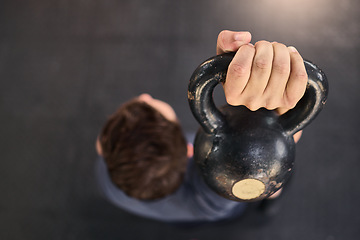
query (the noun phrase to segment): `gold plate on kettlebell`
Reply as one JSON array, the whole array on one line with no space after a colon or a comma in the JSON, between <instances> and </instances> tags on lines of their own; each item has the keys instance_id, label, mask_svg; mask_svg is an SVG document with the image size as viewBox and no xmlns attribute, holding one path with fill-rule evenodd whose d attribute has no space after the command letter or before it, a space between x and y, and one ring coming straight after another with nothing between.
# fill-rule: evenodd
<instances>
[{"instance_id":1,"label":"gold plate on kettlebell","mask_svg":"<svg viewBox=\"0 0 360 240\"><path fill-rule=\"evenodd\" d=\"M265 186L264 183L259 180L255 179L246 179L237 182L233 185L232 190L233 195L240 199L245 200L250 200L258 197L262 194L263 194L265 190Z\"/></svg>"}]
</instances>

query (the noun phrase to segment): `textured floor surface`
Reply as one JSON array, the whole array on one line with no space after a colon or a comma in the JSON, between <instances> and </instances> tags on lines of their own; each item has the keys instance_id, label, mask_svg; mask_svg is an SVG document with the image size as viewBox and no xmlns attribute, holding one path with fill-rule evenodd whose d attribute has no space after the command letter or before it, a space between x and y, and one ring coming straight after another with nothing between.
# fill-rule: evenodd
<instances>
[{"instance_id":1,"label":"textured floor surface","mask_svg":"<svg viewBox=\"0 0 360 240\"><path fill-rule=\"evenodd\" d=\"M345 240L358 239L360 235L359 177L360 161L360 107L360 2L348 0L290 1L279 0L267 1L263 0L243 1L228 0L220 1L111 0L95 1L72 0L54 1L43 0L25 1L2 1L0 3L0 111L1 116L0 137L0 239L179 239L272 239ZM94 141L106 117L124 101L141 93L147 92L170 103L175 109L186 132L196 131L197 125L188 108L186 96L188 80L196 66L215 53L216 36L223 29L252 31L254 42L264 39L296 46L304 57L318 64L326 73L330 83L330 93L328 102L322 113L306 130L297 147L296 171L290 188L282 199L282 207L278 215L266 224L261 224L250 215L236 222L186 229L136 217L114 207L98 196L92 172L95 158ZM221 89L216 97L222 102Z\"/></svg>"}]
</instances>

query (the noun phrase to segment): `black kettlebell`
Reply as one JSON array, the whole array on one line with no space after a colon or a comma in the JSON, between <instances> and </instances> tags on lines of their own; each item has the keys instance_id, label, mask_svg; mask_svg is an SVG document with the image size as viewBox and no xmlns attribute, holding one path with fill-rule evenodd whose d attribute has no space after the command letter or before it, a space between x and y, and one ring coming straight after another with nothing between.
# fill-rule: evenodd
<instances>
[{"instance_id":1,"label":"black kettlebell","mask_svg":"<svg viewBox=\"0 0 360 240\"><path fill-rule=\"evenodd\" d=\"M264 199L279 190L288 179L293 168L295 156L295 144L292 135L301 130L313 120L321 110L326 101L328 92L328 83L325 75L317 66L310 62L304 61L308 76L308 80L306 92L295 108L280 116L274 111L270 111L263 108L253 112L242 106L235 106L226 105L219 109L215 105L213 99L213 91L216 85L225 81L228 67L235 53L227 53L209 59L200 65L194 72L190 80L188 91L188 100L193 114L201 126L197 133L194 144L194 158L205 181L213 190L223 197L237 201L254 201Z\"/></svg>"}]
</instances>

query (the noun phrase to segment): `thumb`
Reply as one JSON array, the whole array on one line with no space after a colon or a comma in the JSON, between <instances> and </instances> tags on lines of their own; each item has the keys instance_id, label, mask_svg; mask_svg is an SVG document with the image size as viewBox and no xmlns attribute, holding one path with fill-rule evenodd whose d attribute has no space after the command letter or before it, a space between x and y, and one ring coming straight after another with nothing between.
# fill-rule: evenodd
<instances>
[{"instance_id":1,"label":"thumb","mask_svg":"<svg viewBox=\"0 0 360 240\"><path fill-rule=\"evenodd\" d=\"M243 45L248 44L251 40L251 33L246 31L236 32L234 31L224 30L219 33L217 41L217 45L216 50L217 54L221 54L227 52L235 52Z\"/></svg>"}]
</instances>

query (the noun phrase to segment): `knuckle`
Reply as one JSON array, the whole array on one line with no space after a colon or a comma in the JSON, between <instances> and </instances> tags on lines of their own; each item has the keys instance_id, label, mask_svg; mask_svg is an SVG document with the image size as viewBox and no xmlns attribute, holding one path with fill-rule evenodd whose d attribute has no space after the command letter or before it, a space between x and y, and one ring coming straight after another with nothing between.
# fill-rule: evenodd
<instances>
[{"instance_id":1,"label":"knuckle","mask_svg":"<svg viewBox=\"0 0 360 240\"><path fill-rule=\"evenodd\" d=\"M295 77L302 81L303 81L307 82L308 78L307 72L305 70L303 71L297 71L299 72L295 73Z\"/></svg>"},{"instance_id":2,"label":"knuckle","mask_svg":"<svg viewBox=\"0 0 360 240\"><path fill-rule=\"evenodd\" d=\"M250 70L250 68L245 64L240 63L236 63L232 62L229 67L230 72L235 74L236 75L240 77L247 76Z\"/></svg>"},{"instance_id":3,"label":"knuckle","mask_svg":"<svg viewBox=\"0 0 360 240\"><path fill-rule=\"evenodd\" d=\"M248 98L244 105L249 109L249 110L254 111L258 110L261 106L261 105L258 99L254 97L252 98Z\"/></svg>"},{"instance_id":4,"label":"knuckle","mask_svg":"<svg viewBox=\"0 0 360 240\"><path fill-rule=\"evenodd\" d=\"M287 95L287 97L285 99L284 103L284 107L290 109L294 108L299 100L299 99L293 96L289 95Z\"/></svg>"},{"instance_id":5,"label":"knuckle","mask_svg":"<svg viewBox=\"0 0 360 240\"><path fill-rule=\"evenodd\" d=\"M225 87L224 89L226 102L230 105L235 106L241 105L242 97L241 93L238 92L233 89L229 89Z\"/></svg>"},{"instance_id":6,"label":"knuckle","mask_svg":"<svg viewBox=\"0 0 360 240\"><path fill-rule=\"evenodd\" d=\"M265 70L270 68L270 62L263 58L258 58L256 59L255 59L254 63L257 68L261 70Z\"/></svg>"},{"instance_id":7,"label":"knuckle","mask_svg":"<svg viewBox=\"0 0 360 240\"><path fill-rule=\"evenodd\" d=\"M219 37L221 35L225 35L231 33L231 31L227 30L223 30L219 33Z\"/></svg>"},{"instance_id":8,"label":"knuckle","mask_svg":"<svg viewBox=\"0 0 360 240\"><path fill-rule=\"evenodd\" d=\"M278 99L274 99L270 98L271 99L267 99L265 106L265 108L269 110L273 110L279 107L281 107Z\"/></svg>"},{"instance_id":9,"label":"knuckle","mask_svg":"<svg viewBox=\"0 0 360 240\"><path fill-rule=\"evenodd\" d=\"M229 47L230 42L231 44L230 38L233 33L231 31L227 30L222 30L218 35L217 41L217 45L224 50L228 47Z\"/></svg>"},{"instance_id":10,"label":"knuckle","mask_svg":"<svg viewBox=\"0 0 360 240\"><path fill-rule=\"evenodd\" d=\"M224 35L226 35L226 30L224 30L220 32L218 36L217 42L218 46L223 47L224 45Z\"/></svg>"},{"instance_id":11,"label":"knuckle","mask_svg":"<svg viewBox=\"0 0 360 240\"><path fill-rule=\"evenodd\" d=\"M296 105L296 103L292 103L291 105L290 103L285 107L288 109L293 109Z\"/></svg>"},{"instance_id":12,"label":"knuckle","mask_svg":"<svg viewBox=\"0 0 360 240\"><path fill-rule=\"evenodd\" d=\"M274 46L279 47L285 49L287 49L286 45L283 44L278 42L274 42L273 45Z\"/></svg>"},{"instance_id":13,"label":"knuckle","mask_svg":"<svg viewBox=\"0 0 360 240\"><path fill-rule=\"evenodd\" d=\"M253 46L246 44L244 45L243 45L238 49L240 50L244 52L244 51L250 54L254 54L255 52L255 48Z\"/></svg>"},{"instance_id":14,"label":"knuckle","mask_svg":"<svg viewBox=\"0 0 360 240\"><path fill-rule=\"evenodd\" d=\"M270 42L263 40L261 40L257 42L256 41L255 46L257 46L257 47L262 45L263 46L272 46Z\"/></svg>"},{"instance_id":15,"label":"knuckle","mask_svg":"<svg viewBox=\"0 0 360 240\"><path fill-rule=\"evenodd\" d=\"M286 62L280 62L278 63L274 63L273 68L275 71L282 75L288 75L290 72L290 64L289 64Z\"/></svg>"},{"instance_id":16,"label":"knuckle","mask_svg":"<svg viewBox=\"0 0 360 240\"><path fill-rule=\"evenodd\" d=\"M243 45L249 56L249 59L251 59L250 62L251 60L250 67L251 65L251 64L254 59L256 54L256 50L254 46L247 45Z\"/></svg>"},{"instance_id":17,"label":"knuckle","mask_svg":"<svg viewBox=\"0 0 360 240\"><path fill-rule=\"evenodd\" d=\"M257 111L260 107L256 105L251 105L247 108L252 111Z\"/></svg>"},{"instance_id":18,"label":"knuckle","mask_svg":"<svg viewBox=\"0 0 360 240\"><path fill-rule=\"evenodd\" d=\"M229 105L236 106L240 105L239 100L240 99L238 99L233 96L226 96L226 101Z\"/></svg>"},{"instance_id":19,"label":"knuckle","mask_svg":"<svg viewBox=\"0 0 360 240\"><path fill-rule=\"evenodd\" d=\"M226 100L229 105L233 106L237 106L241 105L239 102L232 99L228 99L228 97Z\"/></svg>"}]
</instances>

